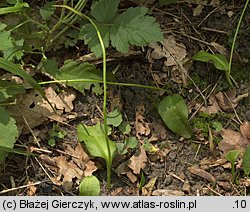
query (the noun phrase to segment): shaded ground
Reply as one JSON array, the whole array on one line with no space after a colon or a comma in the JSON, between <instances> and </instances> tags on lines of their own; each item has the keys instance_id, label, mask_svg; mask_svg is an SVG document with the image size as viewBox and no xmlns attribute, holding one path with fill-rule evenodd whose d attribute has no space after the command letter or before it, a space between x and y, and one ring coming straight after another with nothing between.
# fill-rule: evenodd
<instances>
[{"instance_id":1,"label":"shaded ground","mask_svg":"<svg viewBox=\"0 0 250 212\"><path fill-rule=\"evenodd\" d=\"M152 154L147 153L148 159L144 170L145 184L156 178L155 184L147 190L162 192L166 195L250 195L249 185L242 183L246 180L240 168L237 177L237 183L231 183L231 172L226 162L220 155L220 151L216 145L214 152L210 152L208 138L200 139L198 135L190 140L182 140L176 135L166 129L157 112L157 103L166 95L161 92L138 88L109 86L109 105L108 110L112 110L114 106L119 106L125 120L135 127L136 112L142 108L141 114L150 128L150 135L142 134L140 138L149 138L156 137L152 144L160 150L156 153ZM229 55L233 33L243 7L244 1L234 2L234 3L226 1L215 7L206 5L199 16L193 16L193 11L196 5L186 3L174 4L170 6L159 8L152 7L152 15L157 18L166 36L173 35L177 41L184 44L190 57L200 50L211 49L216 52L216 48L212 47L211 42L215 42L225 47ZM189 78L186 88L182 83L176 83L176 77L169 67L163 69L163 60L148 61L148 48L141 55L135 58L118 58L108 64L111 70L119 64L119 68L116 73L116 80L120 82L165 86L171 94L180 93L185 99L187 104L191 103L197 95L197 102L203 103L199 90L208 89L203 95L208 96L212 89L216 92L223 89L228 90L226 80L223 73L216 71L211 64L195 62L188 71L193 84ZM76 181L70 190L66 190L63 186L57 186L51 182L49 176L54 172L43 165L42 161L33 157L17 155L9 155L6 162L1 169L0 191L33 183L34 187L16 189L3 194L8 195L78 195L78 189ZM77 144L77 138L76 127L78 123L93 124L97 120L101 119L102 98L87 90L86 95L78 94L74 104L74 110L77 114L76 118L68 123L69 125L59 124L62 131L66 132L65 138L57 142L55 147L48 146L46 137L41 139L38 154L46 154L52 157L61 155L66 145L75 148ZM145 191L141 191L138 186L142 179L142 174L135 175L137 179L134 183L124 174L116 174L117 167L132 156L137 151L134 149L124 156L114 159L112 179L112 188L110 192L106 189L106 178L105 163L98 159L92 159L98 168L94 174L101 182L101 195L148 195ZM250 13L246 12L237 43L232 74L238 83L237 94L249 92L250 66L250 42L249 38L250 26ZM243 99L236 109L237 113L242 121L250 121L250 97ZM28 148L36 146L30 135L22 135L16 145ZM235 122L234 112L228 112L229 116L225 118L223 124L232 129L238 129L239 123ZM45 130L46 136L53 125L49 123L38 127L39 130ZM190 110L190 116L195 117L194 111L189 104ZM136 131L133 127L131 135L136 135ZM71 156L67 154L67 160L71 160ZM231 18L229 12L234 12ZM157 81L156 74L161 80ZM114 138L120 137L115 133ZM147 192L151 195L152 191Z\"/></svg>"}]
</instances>

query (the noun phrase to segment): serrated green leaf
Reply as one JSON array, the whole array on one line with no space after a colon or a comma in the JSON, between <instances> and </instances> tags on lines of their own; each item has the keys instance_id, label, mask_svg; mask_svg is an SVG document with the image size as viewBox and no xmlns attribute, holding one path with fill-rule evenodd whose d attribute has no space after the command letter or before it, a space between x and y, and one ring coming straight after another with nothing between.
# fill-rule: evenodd
<instances>
[{"instance_id":1,"label":"serrated green leaf","mask_svg":"<svg viewBox=\"0 0 250 212\"><path fill-rule=\"evenodd\" d=\"M82 196L99 196L100 194L100 183L98 179L94 176L88 176L84 178L81 182L79 186L79 195Z\"/></svg>"},{"instance_id":2,"label":"serrated green leaf","mask_svg":"<svg viewBox=\"0 0 250 212\"><path fill-rule=\"evenodd\" d=\"M113 125L114 127L118 127L122 122L123 121L122 116L122 114L117 110L119 109L115 109L115 110L111 112L108 114L107 115L107 124L109 125Z\"/></svg>"},{"instance_id":3,"label":"serrated green leaf","mask_svg":"<svg viewBox=\"0 0 250 212\"><path fill-rule=\"evenodd\" d=\"M250 173L250 144L249 144L246 149L243 156L243 160L242 165L243 163L243 169L246 176L248 176Z\"/></svg>"},{"instance_id":4,"label":"serrated green leaf","mask_svg":"<svg viewBox=\"0 0 250 212\"><path fill-rule=\"evenodd\" d=\"M52 6L55 4L55 1L50 2L46 3L43 7L40 7L39 12L40 10L40 14L44 20L47 20L53 15L56 8Z\"/></svg>"},{"instance_id":5,"label":"serrated green leaf","mask_svg":"<svg viewBox=\"0 0 250 212\"><path fill-rule=\"evenodd\" d=\"M134 8L130 8L117 17L114 24L111 28L110 37L112 46L113 46L119 51L123 53L128 52L130 44L135 45L142 46L152 42L161 41L163 40L163 35L160 28L158 23L156 23L155 18L147 16L146 15L148 9L144 7L138 7Z\"/></svg>"},{"instance_id":6,"label":"serrated green leaf","mask_svg":"<svg viewBox=\"0 0 250 212\"><path fill-rule=\"evenodd\" d=\"M15 119L11 117L8 111L7 111L2 107L0 107L0 146L4 148L4 147L12 149L14 146L14 142L15 144L18 134L18 132L16 124ZM4 161L5 157L7 156L7 152L2 149L0 149L0 163Z\"/></svg>"},{"instance_id":7,"label":"serrated green leaf","mask_svg":"<svg viewBox=\"0 0 250 212\"><path fill-rule=\"evenodd\" d=\"M167 127L175 133L185 138L190 138L192 135L192 130L188 122L188 109L183 99L180 95L175 94L175 95L166 97L159 103L158 108L158 112Z\"/></svg>"},{"instance_id":8,"label":"serrated green leaf","mask_svg":"<svg viewBox=\"0 0 250 212\"><path fill-rule=\"evenodd\" d=\"M3 80L0 80L0 102L2 102L6 101L6 99L10 98L17 94L24 93L25 91L24 87L21 85L16 84L16 83Z\"/></svg>"},{"instance_id":9,"label":"serrated green leaf","mask_svg":"<svg viewBox=\"0 0 250 212\"><path fill-rule=\"evenodd\" d=\"M79 34L79 39L84 41L85 44L88 45L91 50L96 56L96 57L100 57L102 55L102 51L100 43L95 29L92 24L87 24L83 26L82 27ZM106 48L109 46L110 42L110 34L109 36L110 27L105 25L96 23L97 26L99 30L103 40L105 48Z\"/></svg>"},{"instance_id":10,"label":"serrated green leaf","mask_svg":"<svg viewBox=\"0 0 250 212\"><path fill-rule=\"evenodd\" d=\"M103 126L99 123L95 124L97 125L92 126L88 126L84 124L81 124L77 126L78 139L82 142L83 141L87 149L90 153L92 156L104 158L107 164L111 163L110 162L110 158L108 152ZM110 146L111 154L111 158L113 158L116 148L115 143L112 141L108 139L108 141Z\"/></svg>"},{"instance_id":11,"label":"serrated green leaf","mask_svg":"<svg viewBox=\"0 0 250 212\"><path fill-rule=\"evenodd\" d=\"M100 70L96 69L94 65L90 64L87 62L81 63L83 62L77 62L73 60L69 60L65 61L64 65L59 69L58 69L56 61L52 60L47 60L43 62L43 68L51 75L56 79L59 80L66 80L81 79L85 79L102 80L102 73ZM67 85L74 87L74 88L83 93L85 89L89 89L92 84L99 89L100 89L99 83L85 82L68 82Z\"/></svg>"},{"instance_id":12,"label":"serrated green leaf","mask_svg":"<svg viewBox=\"0 0 250 212\"><path fill-rule=\"evenodd\" d=\"M204 51L200 51L192 58L195 60L203 62L207 62L211 61L217 69L225 71L227 73L229 69L229 64L225 56L220 54L212 54Z\"/></svg>"},{"instance_id":13,"label":"serrated green leaf","mask_svg":"<svg viewBox=\"0 0 250 212\"><path fill-rule=\"evenodd\" d=\"M109 21L116 15L118 8L118 6L120 2L120 0L99 0L99 2L94 2L91 9L91 15L98 21L102 23L104 23Z\"/></svg>"}]
</instances>

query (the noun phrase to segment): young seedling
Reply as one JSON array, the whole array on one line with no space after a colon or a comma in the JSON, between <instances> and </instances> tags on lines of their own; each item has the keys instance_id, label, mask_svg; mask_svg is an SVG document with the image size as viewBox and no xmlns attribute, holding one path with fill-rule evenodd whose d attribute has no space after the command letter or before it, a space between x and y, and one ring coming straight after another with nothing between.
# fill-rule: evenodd
<instances>
[{"instance_id":1,"label":"young seedling","mask_svg":"<svg viewBox=\"0 0 250 212\"><path fill-rule=\"evenodd\" d=\"M228 152L225 156L225 157L231 164L231 170L232 178L232 182L235 182L236 178L236 171L235 164L237 160L240 153L240 151L238 150L232 150Z\"/></svg>"}]
</instances>

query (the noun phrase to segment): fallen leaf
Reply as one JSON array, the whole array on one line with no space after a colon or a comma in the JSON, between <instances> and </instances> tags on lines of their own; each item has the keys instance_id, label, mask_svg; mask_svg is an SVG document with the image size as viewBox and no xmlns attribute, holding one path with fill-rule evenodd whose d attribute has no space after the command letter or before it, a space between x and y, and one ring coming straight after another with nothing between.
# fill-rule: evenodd
<instances>
[{"instance_id":1,"label":"fallen leaf","mask_svg":"<svg viewBox=\"0 0 250 212\"><path fill-rule=\"evenodd\" d=\"M183 196L186 194L182 191L174 190L160 189L156 189L158 190L155 190L152 192L152 196Z\"/></svg>"},{"instance_id":2,"label":"fallen leaf","mask_svg":"<svg viewBox=\"0 0 250 212\"><path fill-rule=\"evenodd\" d=\"M240 150L241 152L240 156L242 156L243 153L245 148L246 148L247 144L250 143L247 139L244 138L240 132L237 132L233 130L229 129L222 129L220 133L223 139L219 142L218 146L221 151L225 154L230 151L233 150Z\"/></svg>"},{"instance_id":3,"label":"fallen leaf","mask_svg":"<svg viewBox=\"0 0 250 212\"><path fill-rule=\"evenodd\" d=\"M215 183L216 182L216 178L211 174L204 170L194 167L189 167L188 169L190 173L191 173L198 176L203 178L207 180L212 183Z\"/></svg>"},{"instance_id":4,"label":"fallen leaf","mask_svg":"<svg viewBox=\"0 0 250 212\"><path fill-rule=\"evenodd\" d=\"M134 155L129 159L129 162L128 167L133 170L134 175L135 174L139 174L142 168L143 169L144 169L146 165L147 159L146 153L144 149L145 148L142 148L138 149Z\"/></svg>"},{"instance_id":5,"label":"fallen leaf","mask_svg":"<svg viewBox=\"0 0 250 212\"><path fill-rule=\"evenodd\" d=\"M155 177L151 179L150 180L147 184L142 187L142 195L145 196L151 196L152 192L153 189L157 179L157 177Z\"/></svg>"},{"instance_id":6,"label":"fallen leaf","mask_svg":"<svg viewBox=\"0 0 250 212\"><path fill-rule=\"evenodd\" d=\"M226 48L223 46L215 42L211 42L210 44L217 50L217 52L225 56L226 56L227 52Z\"/></svg>"},{"instance_id":7,"label":"fallen leaf","mask_svg":"<svg viewBox=\"0 0 250 212\"><path fill-rule=\"evenodd\" d=\"M73 184L73 179L75 178L79 180L83 179L84 175L84 172L78 167L76 165L73 161L68 162L64 156L57 156L59 157L54 157L54 161L55 161L58 168L59 168L58 173L60 177L61 179L62 177L62 184L65 189L69 191L72 188Z\"/></svg>"},{"instance_id":8,"label":"fallen leaf","mask_svg":"<svg viewBox=\"0 0 250 212\"><path fill-rule=\"evenodd\" d=\"M196 5L198 6L193 10L193 16L199 16L202 12L204 8L204 6L200 4Z\"/></svg>"},{"instance_id":9,"label":"fallen leaf","mask_svg":"<svg viewBox=\"0 0 250 212\"><path fill-rule=\"evenodd\" d=\"M139 136L145 135L143 136L148 136L149 135L151 131L148 123L146 121L145 123L145 118L139 113L141 112L136 112L136 119L135 123L136 137L139 138L141 137Z\"/></svg>"},{"instance_id":10,"label":"fallen leaf","mask_svg":"<svg viewBox=\"0 0 250 212\"><path fill-rule=\"evenodd\" d=\"M245 139L249 139L250 141L250 123L246 121L240 126L240 131L242 135Z\"/></svg>"},{"instance_id":11,"label":"fallen leaf","mask_svg":"<svg viewBox=\"0 0 250 212\"><path fill-rule=\"evenodd\" d=\"M84 176L92 176L92 173L97 170L97 167L96 167L94 162L90 160L89 156L86 153L83 149L80 143L78 143L75 149L74 149L69 146L68 146L65 148L65 152L68 153L73 156L72 159L72 160L77 166L83 170L84 170Z\"/></svg>"},{"instance_id":12,"label":"fallen leaf","mask_svg":"<svg viewBox=\"0 0 250 212\"><path fill-rule=\"evenodd\" d=\"M57 115L55 113L47 101L43 99L37 91L33 89L29 92L20 97L20 98L17 102L19 109L18 111L17 106L9 106L8 109L12 115L15 119L20 133L26 134L30 132L29 128L27 127L26 122L29 126L32 129L44 123L48 118L61 122L66 121L66 119L61 116L64 111L68 112L73 109L72 101L75 99L75 93L69 89L69 92L65 92L57 95L51 87L44 90L47 97L53 106L57 108Z\"/></svg>"},{"instance_id":13,"label":"fallen leaf","mask_svg":"<svg viewBox=\"0 0 250 212\"><path fill-rule=\"evenodd\" d=\"M237 103L233 103L233 101L236 97L236 93L235 89L231 89L224 93L222 92L218 92L215 96L216 99L219 105L223 111L229 111L237 107L238 104Z\"/></svg>"}]
</instances>

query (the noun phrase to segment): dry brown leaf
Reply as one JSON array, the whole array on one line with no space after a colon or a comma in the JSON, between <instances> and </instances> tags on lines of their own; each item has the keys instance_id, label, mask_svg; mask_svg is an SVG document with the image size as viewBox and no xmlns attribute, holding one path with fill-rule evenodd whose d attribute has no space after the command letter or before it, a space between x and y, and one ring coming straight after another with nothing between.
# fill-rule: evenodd
<instances>
[{"instance_id":1,"label":"dry brown leaf","mask_svg":"<svg viewBox=\"0 0 250 212\"><path fill-rule=\"evenodd\" d=\"M62 180L62 184L65 189L67 190L71 190L73 183L72 179L73 180L75 178L79 180L83 179L84 175L84 172L78 167L76 165L73 161L68 162L64 156L57 156L59 157L55 157L54 159L56 163L58 168L59 168L58 173L60 178L64 178Z\"/></svg>"},{"instance_id":2,"label":"dry brown leaf","mask_svg":"<svg viewBox=\"0 0 250 212\"><path fill-rule=\"evenodd\" d=\"M129 162L128 167L132 169L134 174L139 174L142 168L143 169L144 169L146 165L147 160L147 156L145 151L144 148L139 148L141 149L138 149L136 153L129 159Z\"/></svg>"},{"instance_id":3,"label":"dry brown leaf","mask_svg":"<svg viewBox=\"0 0 250 212\"><path fill-rule=\"evenodd\" d=\"M244 138L240 132L237 132L233 130L229 129L222 129L220 133L223 139L219 142L218 146L221 151L225 154L230 151L233 150L241 150L241 156L248 143L250 143L250 141Z\"/></svg>"},{"instance_id":4,"label":"dry brown leaf","mask_svg":"<svg viewBox=\"0 0 250 212\"><path fill-rule=\"evenodd\" d=\"M129 170L126 174L129 179L132 183L135 183L137 180L137 176L136 176L130 171Z\"/></svg>"},{"instance_id":5,"label":"dry brown leaf","mask_svg":"<svg viewBox=\"0 0 250 212\"><path fill-rule=\"evenodd\" d=\"M212 175L206 171L195 167L189 167L188 169L190 173L191 173L198 176L203 178L207 180L212 183L215 183L216 182L216 178Z\"/></svg>"},{"instance_id":6,"label":"dry brown leaf","mask_svg":"<svg viewBox=\"0 0 250 212\"><path fill-rule=\"evenodd\" d=\"M249 139L249 143L250 141L250 123L246 121L240 126L240 131L242 135L245 139Z\"/></svg>"},{"instance_id":7,"label":"dry brown leaf","mask_svg":"<svg viewBox=\"0 0 250 212\"><path fill-rule=\"evenodd\" d=\"M155 190L152 192L152 196L183 196L186 194L182 191L174 190L160 189L156 189L158 190Z\"/></svg>"},{"instance_id":8,"label":"dry brown leaf","mask_svg":"<svg viewBox=\"0 0 250 212\"><path fill-rule=\"evenodd\" d=\"M236 97L236 91L235 89L231 89L224 93L222 92L218 92L215 96L216 99L219 105L223 111L228 111L232 110L232 109L237 107L238 104L237 103L233 103L233 101Z\"/></svg>"},{"instance_id":9,"label":"dry brown leaf","mask_svg":"<svg viewBox=\"0 0 250 212\"><path fill-rule=\"evenodd\" d=\"M157 179L157 177L155 177L151 179L150 180L146 185L142 187L142 195L145 196L151 196L152 192L153 189Z\"/></svg>"},{"instance_id":10,"label":"dry brown leaf","mask_svg":"<svg viewBox=\"0 0 250 212\"><path fill-rule=\"evenodd\" d=\"M97 170L97 167L96 167L94 162L90 160L89 156L86 153L82 147L80 143L78 143L75 149L71 148L69 145L65 148L65 152L68 153L73 156L72 159L72 160L77 166L83 170L84 170L84 176L91 176L93 172Z\"/></svg>"},{"instance_id":11,"label":"dry brown leaf","mask_svg":"<svg viewBox=\"0 0 250 212\"><path fill-rule=\"evenodd\" d=\"M146 121L145 123L145 118L139 113L141 112L136 112L136 119L135 124L136 136L137 138L141 138L139 137L143 135L146 136L148 136L149 135L151 130L150 129L149 125Z\"/></svg>"},{"instance_id":12,"label":"dry brown leaf","mask_svg":"<svg viewBox=\"0 0 250 212\"><path fill-rule=\"evenodd\" d=\"M211 6L216 7L219 5L220 5L220 0L212 0L210 3Z\"/></svg>"},{"instance_id":13,"label":"dry brown leaf","mask_svg":"<svg viewBox=\"0 0 250 212\"><path fill-rule=\"evenodd\" d=\"M27 196L34 196L37 190L37 187L35 185L31 185L34 183L29 181L29 182L26 184L30 186L27 187Z\"/></svg>"},{"instance_id":14,"label":"dry brown leaf","mask_svg":"<svg viewBox=\"0 0 250 212\"><path fill-rule=\"evenodd\" d=\"M11 106L7 108L15 119L20 133L26 134L30 132L30 131L25 122L24 119L26 120L30 128L32 129L44 123L48 118L61 122L66 121L66 119L61 116L64 111L68 112L73 109L72 101L75 99L75 94L72 90L59 94L58 96L51 87L45 89L45 93L52 105L58 109L56 115L55 113L47 101L43 99L40 95L37 90L32 90L28 93L24 94L18 101L18 105L20 112L16 106Z\"/></svg>"},{"instance_id":15,"label":"dry brown leaf","mask_svg":"<svg viewBox=\"0 0 250 212\"><path fill-rule=\"evenodd\" d=\"M211 42L210 44L217 50L217 52L225 56L226 56L227 52L226 48L223 46L215 42Z\"/></svg>"},{"instance_id":16,"label":"dry brown leaf","mask_svg":"<svg viewBox=\"0 0 250 212\"><path fill-rule=\"evenodd\" d=\"M200 4L196 5L198 6L193 10L193 16L199 16L202 12L204 8L204 6Z\"/></svg>"},{"instance_id":17,"label":"dry brown leaf","mask_svg":"<svg viewBox=\"0 0 250 212\"><path fill-rule=\"evenodd\" d=\"M163 45L160 45L156 43L149 44L149 45L153 50L151 54L151 57L154 59L160 59L165 57L168 60L163 64L167 66L172 66L179 65L178 63L182 64L181 62L185 59L187 54L186 51L186 47L181 43L177 43L175 40L174 36L170 35L171 36L166 37L162 43L161 44Z\"/></svg>"}]
</instances>

